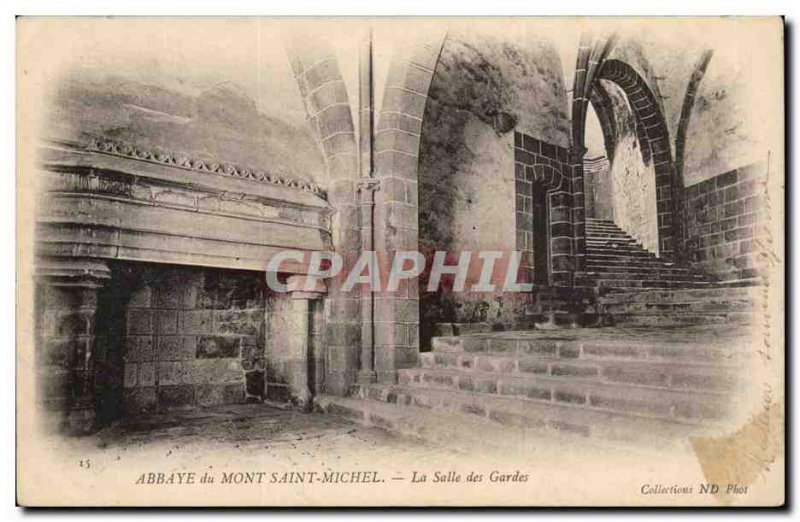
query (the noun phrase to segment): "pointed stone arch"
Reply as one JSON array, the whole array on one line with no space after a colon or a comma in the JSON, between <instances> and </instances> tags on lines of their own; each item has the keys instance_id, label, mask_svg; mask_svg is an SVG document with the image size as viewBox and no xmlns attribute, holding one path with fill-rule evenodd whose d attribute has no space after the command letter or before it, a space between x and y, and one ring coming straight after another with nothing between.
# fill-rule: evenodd
<instances>
[{"instance_id":1,"label":"pointed stone arch","mask_svg":"<svg viewBox=\"0 0 800 522\"><path fill-rule=\"evenodd\" d=\"M645 151L649 151L650 159L655 171L659 250L661 256L670 259L674 257L677 240L675 231L678 221L679 209L676 204L679 194L682 189L678 182L673 163L668 128L657 99L643 78L629 64L617 59L605 60L596 79L612 81L624 91L635 118L638 138L646 162Z\"/></svg>"},{"instance_id":2,"label":"pointed stone arch","mask_svg":"<svg viewBox=\"0 0 800 522\"><path fill-rule=\"evenodd\" d=\"M376 192L375 213L375 249L388 255L400 250L416 250L418 246L418 185L419 151L423 117L433 76L445 38L445 34L432 34L426 40L411 44L394 57L389 68L375 134L374 160L375 176L380 181L380 189ZM396 382L397 369L416 365L419 357L419 328L420 312L418 287L409 284L403 292L375 299L375 370L379 382Z\"/></svg>"},{"instance_id":3,"label":"pointed stone arch","mask_svg":"<svg viewBox=\"0 0 800 522\"><path fill-rule=\"evenodd\" d=\"M606 138L610 126L609 117L614 116L609 106L607 111L601 80L612 82L623 91L635 120L637 137L645 164L652 164L655 172L656 202L659 255L667 259L675 259L678 245L679 195L683 189L676 173L671 150L669 132L658 100L646 82L632 66L618 59L606 59L608 44L596 44L594 48L583 44L579 50L575 84L576 95L573 101L573 166L575 170L573 181L573 204L581 211L584 207L583 190L584 186L582 160L585 150L584 144L587 106L590 102L594 104ZM585 259L585 228L576 226L576 257Z\"/></svg>"},{"instance_id":4,"label":"pointed stone arch","mask_svg":"<svg viewBox=\"0 0 800 522\"><path fill-rule=\"evenodd\" d=\"M328 176L328 200L335 211L333 244L337 252L345 256L356 256L361 250L361 239L356 190L358 179L358 148L349 99L336 55L331 44L316 36L303 33L294 33L286 43L286 49L299 89L304 101L309 122L325 158ZM325 323L325 392L345 396L355 380L361 332L361 317L358 294L344 293L333 287L328 295L327 305L330 309Z\"/></svg>"}]
</instances>

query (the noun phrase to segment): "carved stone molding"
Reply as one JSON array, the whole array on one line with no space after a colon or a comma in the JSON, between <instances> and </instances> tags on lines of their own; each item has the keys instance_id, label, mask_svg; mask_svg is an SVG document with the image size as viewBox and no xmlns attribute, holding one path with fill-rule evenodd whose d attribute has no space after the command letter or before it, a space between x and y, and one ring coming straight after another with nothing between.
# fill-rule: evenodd
<instances>
[{"instance_id":1,"label":"carved stone molding","mask_svg":"<svg viewBox=\"0 0 800 522\"><path fill-rule=\"evenodd\" d=\"M361 178L356 182L356 188L361 200L361 204L374 205L374 193L380 189L380 179L369 177Z\"/></svg>"},{"instance_id":2,"label":"carved stone molding","mask_svg":"<svg viewBox=\"0 0 800 522\"><path fill-rule=\"evenodd\" d=\"M88 151L118 156L195 171L244 179L291 188L312 193L324 198L326 194L319 186L312 182L285 178L263 170L252 169L229 163L207 162L180 154L149 151L126 143L104 138L99 138L92 141L84 148Z\"/></svg>"},{"instance_id":3,"label":"carved stone molding","mask_svg":"<svg viewBox=\"0 0 800 522\"><path fill-rule=\"evenodd\" d=\"M358 180L356 184L357 190L360 192L373 192L380 189L380 181L378 178L366 177Z\"/></svg>"},{"instance_id":4,"label":"carved stone molding","mask_svg":"<svg viewBox=\"0 0 800 522\"><path fill-rule=\"evenodd\" d=\"M314 207L273 200L241 193L227 192L212 193L187 185L166 185L150 181L146 182L141 177L93 169L89 172L69 172L49 173L49 190L61 193L94 193L98 198L108 197L160 207L167 207L185 209L194 212L246 217L252 219L291 223L329 231L332 209L320 206Z\"/></svg>"}]
</instances>

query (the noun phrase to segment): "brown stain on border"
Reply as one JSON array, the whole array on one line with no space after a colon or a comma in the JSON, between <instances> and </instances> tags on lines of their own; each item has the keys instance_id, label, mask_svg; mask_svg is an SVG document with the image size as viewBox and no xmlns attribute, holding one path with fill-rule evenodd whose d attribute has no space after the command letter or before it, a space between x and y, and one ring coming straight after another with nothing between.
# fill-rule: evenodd
<instances>
[{"instance_id":1,"label":"brown stain on border","mask_svg":"<svg viewBox=\"0 0 800 522\"><path fill-rule=\"evenodd\" d=\"M730 504L735 495L731 495L726 492L728 483L748 487L760 477L771 470L773 464L784 451L784 402L772 402L769 387L764 392L762 410L731 436L717 437L691 437L690 442L707 482L719 485L719 491L716 495L718 500L725 505Z\"/></svg>"}]
</instances>

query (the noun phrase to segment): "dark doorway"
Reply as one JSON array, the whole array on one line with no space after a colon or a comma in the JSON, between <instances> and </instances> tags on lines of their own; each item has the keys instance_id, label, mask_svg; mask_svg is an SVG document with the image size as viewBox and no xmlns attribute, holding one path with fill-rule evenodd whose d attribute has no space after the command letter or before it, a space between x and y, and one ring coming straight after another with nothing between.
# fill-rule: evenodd
<instances>
[{"instance_id":1,"label":"dark doorway","mask_svg":"<svg viewBox=\"0 0 800 522\"><path fill-rule=\"evenodd\" d=\"M549 281L549 240L548 227L549 219L546 188L538 184L533 184L532 196L533 266L533 278L535 285L548 285Z\"/></svg>"},{"instance_id":2,"label":"dark doorway","mask_svg":"<svg viewBox=\"0 0 800 522\"><path fill-rule=\"evenodd\" d=\"M126 325L126 306L131 296L132 289L139 285L138 274L131 266L121 263L110 263L112 276L107 285L98 291L98 302L95 320L95 351L93 355L95 366L95 387L97 422L100 427L108 425L123 417L124 371L124 353Z\"/></svg>"}]
</instances>

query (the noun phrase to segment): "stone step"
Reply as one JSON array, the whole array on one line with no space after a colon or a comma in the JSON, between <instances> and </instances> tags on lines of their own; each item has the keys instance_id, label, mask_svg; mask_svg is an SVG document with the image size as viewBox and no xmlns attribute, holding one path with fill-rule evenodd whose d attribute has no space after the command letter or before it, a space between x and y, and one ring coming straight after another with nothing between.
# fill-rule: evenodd
<instances>
[{"instance_id":1,"label":"stone step","mask_svg":"<svg viewBox=\"0 0 800 522\"><path fill-rule=\"evenodd\" d=\"M413 388L422 387L519 398L539 402L563 404L593 408L624 414L641 414L662 419L695 422L723 419L729 415L730 393L705 390L683 390L660 386L623 383L569 375L516 374L507 372L495 373L445 368L418 368L400 370L398 384ZM736 381L729 375L721 377L713 373L703 376L708 380L714 377L718 383L725 382L725 387L731 392ZM596 371L597 367L582 369Z\"/></svg>"},{"instance_id":2,"label":"stone step","mask_svg":"<svg viewBox=\"0 0 800 522\"><path fill-rule=\"evenodd\" d=\"M486 417L469 414L439 410L433 416L429 408L420 408L407 405L402 406L393 401L323 395L314 397L314 411L346 418L363 425L382 429L409 437L439 444L448 448L474 453L479 450L504 450L510 447L521 451L530 446L541 445L541 440L532 436L531 430L501 424ZM385 396L389 393L382 394L376 384L372 394ZM586 439L578 436L577 441L582 442Z\"/></svg>"},{"instance_id":3,"label":"stone step","mask_svg":"<svg viewBox=\"0 0 800 522\"><path fill-rule=\"evenodd\" d=\"M615 225L592 223L594 224L586 224L585 229L587 232L592 231L610 231L621 234L630 235L626 233L626 232Z\"/></svg>"},{"instance_id":4,"label":"stone step","mask_svg":"<svg viewBox=\"0 0 800 522\"><path fill-rule=\"evenodd\" d=\"M620 236L608 234L600 234L596 235L587 235L584 242L588 245L621 244L635 246L641 248L645 248L637 240L628 236Z\"/></svg>"},{"instance_id":5,"label":"stone step","mask_svg":"<svg viewBox=\"0 0 800 522\"><path fill-rule=\"evenodd\" d=\"M589 237L596 235L603 234L611 234L615 236L621 237L632 238L632 236L617 228L613 227L589 226L585 228L586 236Z\"/></svg>"},{"instance_id":6,"label":"stone step","mask_svg":"<svg viewBox=\"0 0 800 522\"><path fill-rule=\"evenodd\" d=\"M673 266L666 265L656 262L638 262L632 261L627 263L622 262L614 264L605 261L601 263L593 262L587 263L587 269L582 273L591 272L643 272L648 273L654 271L661 271L666 273L689 274L696 274L689 270L681 270L677 269ZM581 272L576 273L581 275Z\"/></svg>"},{"instance_id":7,"label":"stone step","mask_svg":"<svg viewBox=\"0 0 800 522\"><path fill-rule=\"evenodd\" d=\"M587 264L587 271L596 272L641 272L646 273L654 270L668 273L685 274L693 273L688 268L675 266L666 266L659 264L649 263L634 265L627 265L622 263L618 264L604 264L589 262Z\"/></svg>"},{"instance_id":8,"label":"stone step","mask_svg":"<svg viewBox=\"0 0 800 522\"><path fill-rule=\"evenodd\" d=\"M647 267L659 267L668 268L679 267L675 263L671 263L655 257L647 258L624 258L612 255L606 256L596 256L591 258L587 258L587 266L605 266L609 265L618 266Z\"/></svg>"},{"instance_id":9,"label":"stone step","mask_svg":"<svg viewBox=\"0 0 800 522\"><path fill-rule=\"evenodd\" d=\"M651 287L643 288L639 286L610 286L596 287L601 297L619 293L627 294L634 292L643 292L647 290L697 290L705 288L713 288L716 283L687 283L687 284L668 287Z\"/></svg>"},{"instance_id":10,"label":"stone step","mask_svg":"<svg viewBox=\"0 0 800 522\"><path fill-rule=\"evenodd\" d=\"M612 231L587 231L586 238L587 241L595 241L614 240L637 241L629 235L622 233L616 233Z\"/></svg>"},{"instance_id":11,"label":"stone step","mask_svg":"<svg viewBox=\"0 0 800 522\"><path fill-rule=\"evenodd\" d=\"M752 312L754 308L752 301L746 300L735 300L707 299L709 300L685 301L649 302L634 301L628 302L601 303L600 308L603 313L626 314L637 313L653 313L657 314L666 313L713 313Z\"/></svg>"},{"instance_id":12,"label":"stone step","mask_svg":"<svg viewBox=\"0 0 800 522\"><path fill-rule=\"evenodd\" d=\"M551 357L508 357L489 355L458 354L435 352L425 352L421 358L421 367L402 371L415 372L422 369L470 372L496 378L530 378L547 383L568 385L573 382L600 384L610 389L629 388L633 385L646 389L676 393L695 393L732 391L736 386L736 381L740 365L727 360L684 361L666 360L635 360L615 357L573 360Z\"/></svg>"},{"instance_id":13,"label":"stone step","mask_svg":"<svg viewBox=\"0 0 800 522\"><path fill-rule=\"evenodd\" d=\"M637 271L630 270L628 271L608 270L600 271L592 269L582 273L580 277L588 277L598 279L633 279L667 281L697 281L708 282L707 277L701 274L690 273L673 273L655 268L650 269L641 269Z\"/></svg>"},{"instance_id":14,"label":"stone step","mask_svg":"<svg viewBox=\"0 0 800 522\"><path fill-rule=\"evenodd\" d=\"M433 416L430 409L399 405L394 403L348 397L322 395L314 397L314 411L343 417L367 427L376 428L407 437L438 445L451 451L455 450L470 454L499 451L505 453L510 450L516 453L532 455L541 449L546 432L501 424L487 417L440 410ZM579 444L584 448L588 442L585 437L560 433L558 439L554 441L552 436L548 437L548 447L558 444Z\"/></svg>"},{"instance_id":15,"label":"stone step","mask_svg":"<svg viewBox=\"0 0 800 522\"><path fill-rule=\"evenodd\" d=\"M668 302L683 302L710 299L739 300L751 300L755 294L754 287L713 287L702 289L671 289L667 290L659 289L641 290L634 292L621 292L606 295L600 298L600 302L604 304L635 302L659 303Z\"/></svg>"},{"instance_id":16,"label":"stone step","mask_svg":"<svg viewBox=\"0 0 800 522\"><path fill-rule=\"evenodd\" d=\"M650 260L658 262L667 263L664 259L659 258L650 252L641 249L637 250L637 254L631 255L627 252L617 251L613 251L613 249L601 248L595 248L587 249L587 261L595 261L607 259L612 260L626 258L633 260L647 261Z\"/></svg>"},{"instance_id":17,"label":"stone step","mask_svg":"<svg viewBox=\"0 0 800 522\"><path fill-rule=\"evenodd\" d=\"M726 313L698 313L694 312L666 314L662 312L655 313L611 313L603 316L604 325L622 327L646 327L688 325L734 325L751 324L753 320L753 314L732 312Z\"/></svg>"},{"instance_id":18,"label":"stone step","mask_svg":"<svg viewBox=\"0 0 800 522\"><path fill-rule=\"evenodd\" d=\"M603 288L643 289L658 288L668 289L679 288L702 288L712 284L705 281L681 280L676 281L659 279L611 279L582 276L575 278L575 285L594 285Z\"/></svg>"},{"instance_id":19,"label":"stone step","mask_svg":"<svg viewBox=\"0 0 800 522\"><path fill-rule=\"evenodd\" d=\"M647 254L640 254L625 252L613 253L605 251L601 252L596 251L587 255L587 265L592 266L599 264L606 264L606 262L615 260L623 262L617 266L633 266L638 265L644 267L661 267L663 266L660 260L654 256Z\"/></svg>"},{"instance_id":20,"label":"stone step","mask_svg":"<svg viewBox=\"0 0 800 522\"><path fill-rule=\"evenodd\" d=\"M643 329L634 331L609 328L567 331L521 331L438 337L432 339L433 354L455 354L461 356L486 356L517 359L560 359L572 361L646 361L670 363L715 364L736 362L742 339L747 339L748 333L746 328L723 328L708 326L701 327L674 329Z\"/></svg>"},{"instance_id":21,"label":"stone step","mask_svg":"<svg viewBox=\"0 0 800 522\"><path fill-rule=\"evenodd\" d=\"M627 233L616 225L605 223L585 223L586 230L613 230L620 233L624 234Z\"/></svg>"},{"instance_id":22,"label":"stone step","mask_svg":"<svg viewBox=\"0 0 800 522\"><path fill-rule=\"evenodd\" d=\"M614 269L601 271L591 270L582 273L576 277L576 281L581 281L585 278L590 279L622 279L629 280L634 279L648 281L685 281L708 282L708 279L702 275L690 273L675 273L664 270L660 270L656 268L651 269L629 270L627 271Z\"/></svg>"},{"instance_id":23,"label":"stone step","mask_svg":"<svg viewBox=\"0 0 800 522\"><path fill-rule=\"evenodd\" d=\"M513 330L531 330L545 328L545 324L552 327L590 327L599 326L600 319L598 314L590 311L574 312L565 311L556 303L537 305L531 310L515 318L512 326ZM475 323L435 323L434 332L435 337L465 335L479 333L487 333L506 330L506 328L499 330L496 325L486 322L479 322Z\"/></svg>"},{"instance_id":24,"label":"stone step","mask_svg":"<svg viewBox=\"0 0 800 522\"><path fill-rule=\"evenodd\" d=\"M626 264L642 263L653 264L660 264L664 262L651 254L635 255L630 255L618 253L605 253L594 252L592 253L587 253L587 263L609 263L607 262Z\"/></svg>"},{"instance_id":25,"label":"stone step","mask_svg":"<svg viewBox=\"0 0 800 522\"><path fill-rule=\"evenodd\" d=\"M616 225L612 223L600 222L585 222L585 229L612 229L621 232L625 233L621 228Z\"/></svg>"},{"instance_id":26,"label":"stone step","mask_svg":"<svg viewBox=\"0 0 800 522\"><path fill-rule=\"evenodd\" d=\"M586 241L599 242L612 241L623 242L638 243L638 240L626 234L618 234L611 232L599 232L595 233L591 233L586 235Z\"/></svg>"},{"instance_id":27,"label":"stone step","mask_svg":"<svg viewBox=\"0 0 800 522\"><path fill-rule=\"evenodd\" d=\"M605 380L610 383L649 385L676 390L723 391L729 388L728 379L718 380L708 376L716 373L733 375L741 365L742 355L722 347L714 349L706 348L696 351L661 347L648 351L637 352L630 346L609 345L604 352L595 345L587 347L589 353L579 358L559 357L555 355L497 355L493 353L459 353L436 351L420 353L420 368L448 369L507 375L529 376L576 377Z\"/></svg>"},{"instance_id":28,"label":"stone step","mask_svg":"<svg viewBox=\"0 0 800 522\"><path fill-rule=\"evenodd\" d=\"M585 227L586 235L588 236L597 233L609 233L622 236L628 237L632 237L617 227L601 225L588 225Z\"/></svg>"},{"instance_id":29,"label":"stone step","mask_svg":"<svg viewBox=\"0 0 800 522\"><path fill-rule=\"evenodd\" d=\"M614 231L612 232L628 235L625 231L614 225L602 224L585 224L585 230L590 231Z\"/></svg>"},{"instance_id":30,"label":"stone step","mask_svg":"<svg viewBox=\"0 0 800 522\"><path fill-rule=\"evenodd\" d=\"M643 247L634 241L622 240L606 240L602 241L596 240L587 240L586 245L587 249L596 250L609 250L620 251L625 250L646 251Z\"/></svg>"},{"instance_id":31,"label":"stone step","mask_svg":"<svg viewBox=\"0 0 800 522\"><path fill-rule=\"evenodd\" d=\"M591 242L587 241L586 244L587 254L591 252L602 253L640 253L655 257L655 255L642 247L635 243L613 242Z\"/></svg>"},{"instance_id":32,"label":"stone step","mask_svg":"<svg viewBox=\"0 0 800 522\"><path fill-rule=\"evenodd\" d=\"M465 414L489 419L504 426L526 428L542 434L554 433L633 444L661 444L679 441L690 435L708 435L722 432L720 425L705 420L702 424L641 414L624 414L589 406L578 406L568 403L546 402L517 397L442 389L396 385L358 385L354 395L366 402L383 402L400 405L413 411L428 410L431 417L438 418L441 424L447 423L448 417L438 417L442 415Z\"/></svg>"},{"instance_id":33,"label":"stone step","mask_svg":"<svg viewBox=\"0 0 800 522\"><path fill-rule=\"evenodd\" d=\"M587 239L585 243L587 247L595 249L598 248L608 248L612 249L631 248L639 250L644 249L641 245L633 240L627 239L609 239L602 240L594 239Z\"/></svg>"},{"instance_id":34,"label":"stone step","mask_svg":"<svg viewBox=\"0 0 800 522\"><path fill-rule=\"evenodd\" d=\"M763 283L763 277L743 277L745 278L727 279L718 281L717 285L721 287L749 287L751 288L761 286Z\"/></svg>"},{"instance_id":35,"label":"stone step","mask_svg":"<svg viewBox=\"0 0 800 522\"><path fill-rule=\"evenodd\" d=\"M391 392L375 386L373 391L364 393L376 396L376 400L322 395L314 398L314 411L344 417L365 426L378 428L430 443L438 444L446 448L472 454L498 451L504 454L512 453L533 456L542 451L550 452L559 447L568 450L577 446L584 451L593 447L600 451L606 451L617 444L612 440L589 440L583 431L569 431L566 426L554 423L550 426L532 425L525 419L495 412L491 416L478 414L473 409L468 413L446 411L440 408L433 415L431 409L409 405L400 405L395 402L386 402ZM694 430L693 426L679 429L670 427L676 434L675 438L659 436L657 440L668 447L672 444L686 445L681 439L686 430ZM623 442L625 451L636 451L640 448L652 456L652 449L647 447L647 443L637 439L632 442Z\"/></svg>"},{"instance_id":36,"label":"stone step","mask_svg":"<svg viewBox=\"0 0 800 522\"><path fill-rule=\"evenodd\" d=\"M535 305L532 309L526 311L518 323L523 327L514 329L522 330L545 329L557 327L565 327L570 328L599 326L599 318L598 314L590 310L568 311L562 310L556 303L543 303Z\"/></svg>"},{"instance_id":37,"label":"stone step","mask_svg":"<svg viewBox=\"0 0 800 522\"><path fill-rule=\"evenodd\" d=\"M587 250L587 259L601 259L604 257L610 257L618 259L633 260L639 260L643 261L650 260L657 261L658 259L651 253L641 250L635 250L619 249L621 250L607 249L591 248Z\"/></svg>"}]
</instances>

